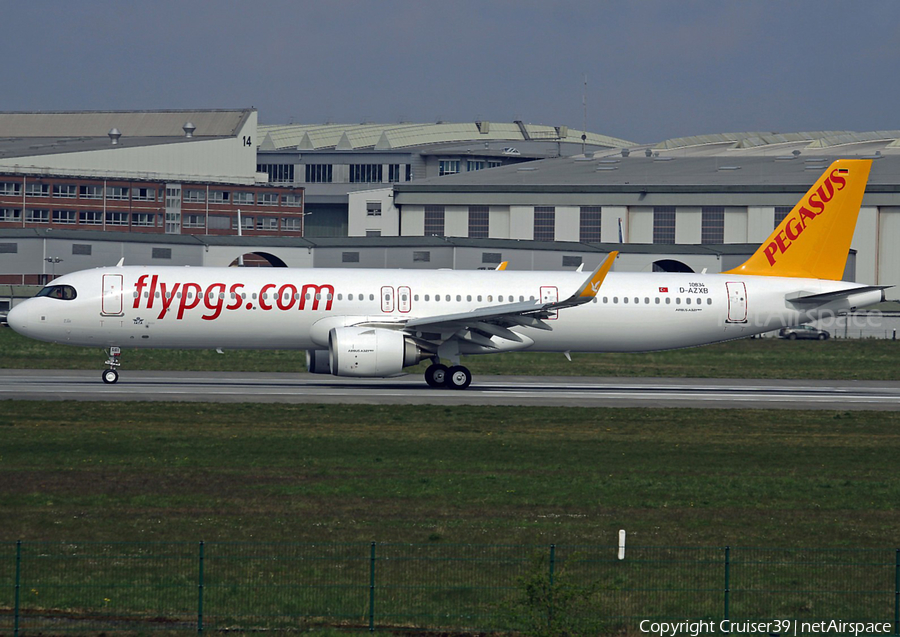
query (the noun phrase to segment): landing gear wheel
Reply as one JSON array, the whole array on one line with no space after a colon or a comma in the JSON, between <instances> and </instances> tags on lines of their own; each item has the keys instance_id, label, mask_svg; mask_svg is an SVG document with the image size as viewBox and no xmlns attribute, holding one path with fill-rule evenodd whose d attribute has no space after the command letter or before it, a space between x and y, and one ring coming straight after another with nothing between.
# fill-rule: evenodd
<instances>
[{"instance_id":1,"label":"landing gear wheel","mask_svg":"<svg viewBox=\"0 0 900 637\"><path fill-rule=\"evenodd\" d=\"M117 371L113 369L103 370L102 379L104 383L109 384L113 384L117 382L119 376Z\"/></svg>"},{"instance_id":2,"label":"landing gear wheel","mask_svg":"<svg viewBox=\"0 0 900 637\"><path fill-rule=\"evenodd\" d=\"M472 378L471 372L465 366L453 366L448 370L445 383L447 387L454 389L465 389L471 384Z\"/></svg>"},{"instance_id":3,"label":"landing gear wheel","mask_svg":"<svg viewBox=\"0 0 900 637\"><path fill-rule=\"evenodd\" d=\"M424 373L425 380L428 385L433 388L444 387L447 376L448 369L445 365L437 363L429 366Z\"/></svg>"}]
</instances>

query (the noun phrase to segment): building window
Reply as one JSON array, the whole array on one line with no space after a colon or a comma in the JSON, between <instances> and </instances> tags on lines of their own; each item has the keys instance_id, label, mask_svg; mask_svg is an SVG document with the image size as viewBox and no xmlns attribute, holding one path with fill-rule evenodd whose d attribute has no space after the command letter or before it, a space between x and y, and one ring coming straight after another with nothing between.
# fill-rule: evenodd
<instances>
[{"instance_id":1,"label":"building window","mask_svg":"<svg viewBox=\"0 0 900 637\"><path fill-rule=\"evenodd\" d=\"M152 250L151 257L154 259L172 259L172 252L171 248L165 248L154 247Z\"/></svg>"},{"instance_id":2,"label":"building window","mask_svg":"<svg viewBox=\"0 0 900 637\"><path fill-rule=\"evenodd\" d=\"M276 193L272 193L268 192L266 193L260 193L258 196L258 205L265 206L279 206L279 195Z\"/></svg>"},{"instance_id":3,"label":"building window","mask_svg":"<svg viewBox=\"0 0 900 637\"><path fill-rule=\"evenodd\" d=\"M471 238L489 238L489 206L469 206L468 215L468 236Z\"/></svg>"},{"instance_id":4,"label":"building window","mask_svg":"<svg viewBox=\"0 0 900 637\"><path fill-rule=\"evenodd\" d=\"M444 221L445 215L444 206L438 205L425 205L424 210L424 236L444 236Z\"/></svg>"},{"instance_id":5,"label":"building window","mask_svg":"<svg viewBox=\"0 0 900 637\"><path fill-rule=\"evenodd\" d=\"M89 244L72 244L72 255L83 255L88 256L92 254L92 246Z\"/></svg>"},{"instance_id":6,"label":"building window","mask_svg":"<svg viewBox=\"0 0 900 637\"><path fill-rule=\"evenodd\" d=\"M202 214L182 214L182 227L192 229L205 228L206 220L206 216Z\"/></svg>"},{"instance_id":7,"label":"building window","mask_svg":"<svg viewBox=\"0 0 900 637\"><path fill-rule=\"evenodd\" d=\"M266 231L278 231L278 217L257 217L256 229Z\"/></svg>"},{"instance_id":8,"label":"building window","mask_svg":"<svg viewBox=\"0 0 900 637\"><path fill-rule=\"evenodd\" d=\"M132 213L132 226L145 227L155 227L155 215L151 213Z\"/></svg>"},{"instance_id":9,"label":"building window","mask_svg":"<svg viewBox=\"0 0 900 637\"><path fill-rule=\"evenodd\" d=\"M444 175L455 174L460 172L460 160L439 160L439 175L443 176Z\"/></svg>"},{"instance_id":10,"label":"building window","mask_svg":"<svg viewBox=\"0 0 900 637\"><path fill-rule=\"evenodd\" d=\"M83 225L103 225L103 213L99 211L81 211L79 214L79 223Z\"/></svg>"},{"instance_id":11,"label":"building window","mask_svg":"<svg viewBox=\"0 0 900 637\"><path fill-rule=\"evenodd\" d=\"M502 161L498 160L488 160L488 168L493 168L502 166Z\"/></svg>"},{"instance_id":12,"label":"building window","mask_svg":"<svg viewBox=\"0 0 900 637\"><path fill-rule=\"evenodd\" d=\"M206 191L201 189L184 189L183 193L185 202L198 203L204 203L206 200ZM175 207L174 205L169 207Z\"/></svg>"},{"instance_id":13,"label":"building window","mask_svg":"<svg viewBox=\"0 0 900 637\"><path fill-rule=\"evenodd\" d=\"M50 211L46 209L26 209L25 214L25 221L31 223L49 223L50 217Z\"/></svg>"},{"instance_id":14,"label":"building window","mask_svg":"<svg viewBox=\"0 0 900 637\"><path fill-rule=\"evenodd\" d=\"M332 165L328 164L308 164L305 166L306 180L307 183L332 183Z\"/></svg>"},{"instance_id":15,"label":"building window","mask_svg":"<svg viewBox=\"0 0 900 637\"><path fill-rule=\"evenodd\" d=\"M653 208L653 244L675 244L675 206L657 206Z\"/></svg>"},{"instance_id":16,"label":"building window","mask_svg":"<svg viewBox=\"0 0 900 637\"><path fill-rule=\"evenodd\" d=\"M136 187L132 189L132 200L137 201L156 201L156 188Z\"/></svg>"},{"instance_id":17,"label":"building window","mask_svg":"<svg viewBox=\"0 0 900 637\"><path fill-rule=\"evenodd\" d=\"M125 187L115 186L107 186L106 191L107 199L112 200L129 200L129 188Z\"/></svg>"},{"instance_id":18,"label":"building window","mask_svg":"<svg viewBox=\"0 0 900 637\"><path fill-rule=\"evenodd\" d=\"M534 208L534 241L555 241L555 207L549 206L538 206Z\"/></svg>"},{"instance_id":19,"label":"building window","mask_svg":"<svg viewBox=\"0 0 900 637\"><path fill-rule=\"evenodd\" d=\"M721 206L714 206L710 207L702 207L701 212L701 244L720 244L724 243L724 219L725 209Z\"/></svg>"},{"instance_id":20,"label":"building window","mask_svg":"<svg viewBox=\"0 0 900 637\"><path fill-rule=\"evenodd\" d=\"M360 263L360 252L342 252L342 263Z\"/></svg>"},{"instance_id":21,"label":"building window","mask_svg":"<svg viewBox=\"0 0 900 637\"><path fill-rule=\"evenodd\" d=\"M388 177L388 183L394 183L401 181L401 164L390 164L388 167L389 176Z\"/></svg>"},{"instance_id":22,"label":"building window","mask_svg":"<svg viewBox=\"0 0 900 637\"><path fill-rule=\"evenodd\" d=\"M251 205L254 203L254 194L251 192L239 192L241 191L232 193L233 201L234 204L238 204Z\"/></svg>"},{"instance_id":23,"label":"building window","mask_svg":"<svg viewBox=\"0 0 900 637\"><path fill-rule=\"evenodd\" d=\"M482 263L489 264L495 264L499 265L502 261L502 253L484 252L486 253L482 253Z\"/></svg>"},{"instance_id":24,"label":"building window","mask_svg":"<svg viewBox=\"0 0 900 637\"><path fill-rule=\"evenodd\" d=\"M367 201L366 206L367 212L367 216L381 216L382 212L382 203L379 201Z\"/></svg>"},{"instance_id":25,"label":"building window","mask_svg":"<svg viewBox=\"0 0 900 637\"><path fill-rule=\"evenodd\" d=\"M269 183L294 183L294 164L257 164L257 172L263 172L267 173Z\"/></svg>"},{"instance_id":26,"label":"building window","mask_svg":"<svg viewBox=\"0 0 900 637\"><path fill-rule=\"evenodd\" d=\"M281 227L283 231L294 231L299 232L301 229L301 218L297 217L290 217L286 218L282 217L281 220Z\"/></svg>"},{"instance_id":27,"label":"building window","mask_svg":"<svg viewBox=\"0 0 900 637\"><path fill-rule=\"evenodd\" d=\"M49 197L49 184L39 183L29 183L26 185L25 192L26 196L33 197Z\"/></svg>"},{"instance_id":28,"label":"building window","mask_svg":"<svg viewBox=\"0 0 900 637\"><path fill-rule=\"evenodd\" d=\"M53 198L68 198L73 199L77 197L77 186L73 184L53 184Z\"/></svg>"},{"instance_id":29,"label":"building window","mask_svg":"<svg viewBox=\"0 0 900 637\"><path fill-rule=\"evenodd\" d=\"M21 222L21 209L5 208L0 208L0 222Z\"/></svg>"},{"instance_id":30,"label":"building window","mask_svg":"<svg viewBox=\"0 0 900 637\"><path fill-rule=\"evenodd\" d=\"M485 162L482 160L467 160L467 170L468 172L481 170L485 168Z\"/></svg>"},{"instance_id":31,"label":"building window","mask_svg":"<svg viewBox=\"0 0 900 637\"><path fill-rule=\"evenodd\" d=\"M17 246L19 245L16 243L0 243L0 253L9 254L14 254L18 253Z\"/></svg>"},{"instance_id":32,"label":"building window","mask_svg":"<svg viewBox=\"0 0 900 637\"><path fill-rule=\"evenodd\" d=\"M109 226L129 226L129 214L125 212L106 212L106 224Z\"/></svg>"},{"instance_id":33,"label":"building window","mask_svg":"<svg viewBox=\"0 0 900 637\"><path fill-rule=\"evenodd\" d=\"M99 185L81 185L79 188L79 199L88 199L103 200L103 187Z\"/></svg>"},{"instance_id":34,"label":"building window","mask_svg":"<svg viewBox=\"0 0 900 637\"><path fill-rule=\"evenodd\" d=\"M786 216L790 213L793 208L792 206L775 206L774 211L774 222L773 229L778 227L782 222Z\"/></svg>"},{"instance_id":35,"label":"building window","mask_svg":"<svg viewBox=\"0 0 900 637\"><path fill-rule=\"evenodd\" d=\"M282 206L291 207L301 207L303 202L303 198L302 194L292 193L282 194L281 203Z\"/></svg>"},{"instance_id":36,"label":"building window","mask_svg":"<svg viewBox=\"0 0 900 637\"><path fill-rule=\"evenodd\" d=\"M230 200L230 193L227 191L210 190L209 193L209 203L228 203Z\"/></svg>"},{"instance_id":37,"label":"building window","mask_svg":"<svg viewBox=\"0 0 900 637\"><path fill-rule=\"evenodd\" d=\"M350 183L381 183L382 179L382 164L350 164Z\"/></svg>"},{"instance_id":38,"label":"building window","mask_svg":"<svg viewBox=\"0 0 900 637\"><path fill-rule=\"evenodd\" d=\"M252 230L254 227L254 217L250 216L242 215L241 218L241 230ZM237 217L235 216L230 218L231 220L231 230L237 230Z\"/></svg>"},{"instance_id":39,"label":"building window","mask_svg":"<svg viewBox=\"0 0 900 637\"><path fill-rule=\"evenodd\" d=\"M562 255L562 267L576 267L581 266L583 262L583 258L580 256L572 256Z\"/></svg>"},{"instance_id":40,"label":"building window","mask_svg":"<svg viewBox=\"0 0 900 637\"><path fill-rule=\"evenodd\" d=\"M413 262L430 262L430 251L413 251Z\"/></svg>"},{"instance_id":41,"label":"building window","mask_svg":"<svg viewBox=\"0 0 900 637\"><path fill-rule=\"evenodd\" d=\"M77 212L72 210L54 210L52 218L54 223L59 224L77 224Z\"/></svg>"},{"instance_id":42,"label":"building window","mask_svg":"<svg viewBox=\"0 0 900 637\"><path fill-rule=\"evenodd\" d=\"M580 242L601 242L601 226L602 210L601 206L582 206L580 209Z\"/></svg>"},{"instance_id":43,"label":"building window","mask_svg":"<svg viewBox=\"0 0 900 637\"><path fill-rule=\"evenodd\" d=\"M20 196L21 188L21 184L13 182L0 182L0 196Z\"/></svg>"}]
</instances>

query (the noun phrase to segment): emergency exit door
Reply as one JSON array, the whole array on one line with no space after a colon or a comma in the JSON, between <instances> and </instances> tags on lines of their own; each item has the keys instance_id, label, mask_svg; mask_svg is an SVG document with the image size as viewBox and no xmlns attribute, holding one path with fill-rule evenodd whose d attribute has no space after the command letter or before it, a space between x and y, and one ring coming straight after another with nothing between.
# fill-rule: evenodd
<instances>
[{"instance_id":1,"label":"emergency exit door","mask_svg":"<svg viewBox=\"0 0 900 637\"><path fill-rule=\"evenodd\" d=\"M726 285L728 297L728 309L727 322L732 323L746 323L748 313L746 289L745 283L741 282L727 282Z\"/></svg>"},{"instance_id":2,"label":"emergency exit door","mask_svg":"<svg viewBox=\"0 0 900 637\"><path fill-rule=\"evenodd\" d=\"M105 316L121 316L123 313L123 275L119 274L104 274L102 278L103 294L102 299L101 314Z\"/></svg>"},{"instance_id":3,"label":"emergency exit door","mask_svg":"<svg viewBox=\"0 0 900 637\"><path fill-rule=\"evenodd\" d=\"M558 288L555 286L541 286L540 291L541 303L554 303L558 301ZM558 318L558 313L554 310L548 318L552 320Z\"/></svg>"}]
</instances>

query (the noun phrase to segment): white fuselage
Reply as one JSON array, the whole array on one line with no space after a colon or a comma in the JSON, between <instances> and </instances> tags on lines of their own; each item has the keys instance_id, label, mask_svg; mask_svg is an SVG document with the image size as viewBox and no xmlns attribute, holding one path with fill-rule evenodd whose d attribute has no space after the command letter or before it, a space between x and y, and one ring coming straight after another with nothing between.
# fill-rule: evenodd
<instances>
[{"instance_id":1,"label":"white fuselage","mask_svg":"<svg viewBox=\"0 0 900 637\"><path fill-rule=\"evenodd\" d=\"M329 328L360 323L395 323L415 318L461 313L519 301L565 299L584 282L584 272L545 272L161 267L127 266L77 272L54 280L53 285L69 285L78 292L75 299L40 297L22 303L9 315L12 327L27 336L46 341L98 347L312 349L326 348ZM804 311L785 300L794 294L818 294L853 288L854 283L808 279L710 274L650 273L609 273L593 302L561 310L546 322L551 331L519 326L512 329L526 338L506 348L539 351L615 352L661 350L705 344L756 334L880 300L876 292Z\"/></svg>"}]
</instances>

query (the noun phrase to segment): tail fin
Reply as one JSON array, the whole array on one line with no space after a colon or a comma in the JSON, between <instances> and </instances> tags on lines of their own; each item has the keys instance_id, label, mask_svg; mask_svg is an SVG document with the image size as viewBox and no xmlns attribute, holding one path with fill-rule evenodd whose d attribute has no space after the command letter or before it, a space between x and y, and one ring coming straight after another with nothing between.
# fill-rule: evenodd
<instances>
[{"instance_id":1,"label":"tail fin","mask_svg":"<svg viewBox=\"0 0 900 637\"><path fill-rule=\"evenodd\" d=\"M755 253L742 265L725 273L838 280L842 278L861 203L871 167L872 160L844 160L836 160L825 172Z\"/></svg>"}]
</instances>

